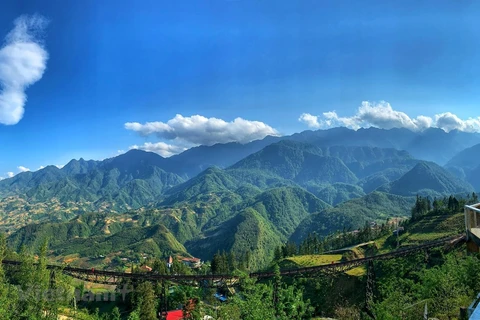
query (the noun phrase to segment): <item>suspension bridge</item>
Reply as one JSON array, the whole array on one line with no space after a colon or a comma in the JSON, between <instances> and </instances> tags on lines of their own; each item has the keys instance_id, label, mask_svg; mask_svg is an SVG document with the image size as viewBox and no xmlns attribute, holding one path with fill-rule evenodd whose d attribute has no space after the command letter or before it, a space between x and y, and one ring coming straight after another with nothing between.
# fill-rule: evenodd
<instances>
[{"instance_id":1,"label":"suspension bridge","mask_svg":"<svg viewBox=\"0 0 480 320\"><path fill-rule=\"evenodd\" d=\"M332 273L341 273L362 265L366 265L371 262L391 259L399 257L406 256L422 251L426 251L432 248L444 246L454 246L460 243L466 242L468 252L480 252L480 217L476 217L480 214L480 203L473 205L468 205L464 207L465 220L465 234L460 234L455 236L443 238L415 246L406 247L386 253L347 261L333 262L329 264L309 267L281 270L280 275L291 275L306 274L319 272ZM143 281L162 282L166 281L191 285L196 285L207 282L214 283L234 284L239 280L238 276L227 274L212 274L198 275L170 274L166 275L153 272L132 273L104 270L100 270L58 265L46 265L48 270L56 271L81 280L100 284L117 285L129 280L136 281ZM255 272L248 275L253 278L269 278L275 275L273 272ZM2 264L14 267L23 264L19 261L3 260Z\"/></svg>"},{"instance_id":2,"label":"suspension bridge","mask_svg":"<svg viewBox=\"0 0 480 320\"><path fill-rule=\"evenodd\" d=\"M137 273L131 273L114 271L79 268L69 266L51 265L46 265L46 269L51 270L51 284L55 283L55 273L59 272L80 280L101 284L114 285L118 286L127 282L138 282L149 281L161 284L160 305L160 311L159 315L161 319L167 319L168 310L167 305L167 291L171 283L207 288L205 287L232 287L241 279L237 276L226 274L192 275L172 274L164 275L153 272ZM447 249L451 248L466 241L467 237L464 233L456 236L445 238L415 246L403 248L388 253L357 259L310 267L281 270L280 273L283 276L310 275L321 273L328 274L340 273L362 265L367 265L367 276L364 311L373 319L376 319L374 315L371 311L371 307L373 300L375 283L374 261L379 261L403 257L420 252L426 252L433 248L443 247ZM274 277L275 272L255 272L248 275L252 278L263 279ZM14 268L21 267L22 261L3 260L2 263L7 266ZM274 300L277 295L278 288L274 288Z\"/></svg>"},{"instance_id":3,"label":"suspension bridge","mask_svg":"<svg viewBox=\"0 0 480 320\"><path fill-rule=\"evenodd\" d=\"M239 280L238 276L227 274L185 275L181 274L157 274L153 272L131 273L114 271L91 269L57 265L47 265L46 269L59 272L80 280L101 284L116 285L123 283L129 280L136 281L168 282L190 285L197 285L202 282L217 283L221 283L229 285L233 285ZM367 264L374 261L386 260L410 255L419 252L428 250L432 248L444 246L454 246L466 240L466 235L461 235L444 238L415 246L403 248L398 250L383 254L357 259L310 267L280 270L280 274L284 276L315 273L321 272L332 273L339 273L344 272L356 267ZM272 272L256 272L248 274L251 278L272 278L276 274ZM2 263L9 266L18 267L23 263L19 261L3 260Z\"/></svg>"}]
</instances>

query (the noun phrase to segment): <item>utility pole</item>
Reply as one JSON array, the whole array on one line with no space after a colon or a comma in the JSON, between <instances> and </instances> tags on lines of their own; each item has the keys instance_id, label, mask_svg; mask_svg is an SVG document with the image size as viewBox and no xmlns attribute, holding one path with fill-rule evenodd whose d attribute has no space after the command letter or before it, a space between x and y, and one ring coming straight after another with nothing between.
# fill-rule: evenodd
<instances>
[{"instance_id":1,"label":"utility pole","mask_svg":"<svg viewBox=\"0 0 480 320\"><path fill-rule=\"evenodd\" d=\"M168 308L167 296L167 292L168 288L167 287L168 285L164 279L161 283L161 292L160 305L161 303L160 310L160 319L164 320L165 319L167 318Z\"/></svg>"}]
</instances>

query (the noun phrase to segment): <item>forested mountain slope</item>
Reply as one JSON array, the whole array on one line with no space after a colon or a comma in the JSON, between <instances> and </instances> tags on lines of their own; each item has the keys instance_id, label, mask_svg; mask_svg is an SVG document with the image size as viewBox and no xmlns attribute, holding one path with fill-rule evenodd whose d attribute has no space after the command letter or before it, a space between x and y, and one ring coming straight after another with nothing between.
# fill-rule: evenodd
<instances>
[{"instance_id":1,"label":"forested mountain slope","mask_svg":"<svg viewBox=\"0 0 480 320\"><path fill-rule=\"evenodd\" d=\"M460 152L451 159L445 166L448 170L460 178L465 180L469 182L476 190L480 190L480 143L474 146L466 149Z\"/></svg>"},{"instance_id":2,"label":"forested mountain slope","mask_svg":"<svg viewBox=\"0 0 480 320\"><path fill-rule=\"evenodd\" d=\"M16 194L32 203L45 202L54 198L62 203L75 202L87 204L86 208L90 210L97 210L105 206L113 210L127 210L131 208L138 208L158 199L166 190L184 181L178 175L164 171L161 167L163 158L156 154L136 150L132 150L127 153L101 162L93 161L73 160L61 169L50 166L35 172L27 172L21 173L12 178L0 181L0 193L3 197Z\"/></svg>"},{"instance_id":3,"label":"forested mountain slope","mask_svg":"<svg viewBox=\"0 0 480 320\"><path fill-rule=\"evenodd\" d=\"M293 242L298 242L305 238L309 233L315 232L320 235L328 235L333 230L353 230L357 228L362 227L367 223L374 222L385 222L386 218L399 217L406 217L410 215L410 210L415 201L415 197L406 197L379 192L373 192L363 197L345 202L337 206L312 215L304 219L295 231L290 238Z\"/></svg>"},{"instance_id":4,"label":"forested mountain slope","mask_svg":"<svg viewBox=\"0 0 480 320\"><path fill-rule=\"evenodd\" d=\"M434 196L438 196L447 194L470 193L473 191L473 187L467 182L459 179L445 169L434 163L430 162L422 162L417 164L414 168L397 180L379 188L378 190L400 195L413 196L417 194Z\"/></svg>"}]
</instances>

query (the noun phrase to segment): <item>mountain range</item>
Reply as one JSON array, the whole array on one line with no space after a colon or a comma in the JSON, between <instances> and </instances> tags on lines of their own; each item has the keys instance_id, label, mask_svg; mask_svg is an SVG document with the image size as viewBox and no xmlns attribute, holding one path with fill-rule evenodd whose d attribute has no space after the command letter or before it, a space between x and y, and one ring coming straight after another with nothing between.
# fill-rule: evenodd
<instances>
[{"instance_id":1,"label":"mountain range","mask_svg":"<svg viewBox=\"0 0 480 320\"><path fill-rule=\"evenodd\" d=\"M52 165L35 172L25 172L0 182L0 231L7 231L11 246L34 245L43 238L54 238L50 247L56 255L67 256L76 253L79 263L96 263L92 257L116 252L123 255L141 252L157 256L182 253L209 260L218 250L231 250L240 256L252 255L255 267L260 268L268 262L276 246L288 240L299 242L313 231L323 235L346 228L355 229L371 221L382 222L391 217L407 216L417 194L433 197L470 193L479 189L480 165L475 156L480 150L480 135L454 131L447 133L436 128L417 133L402 129L383 130L373 128L356 130L337 128L328 130L308 131L285 137L271 137L245 144L232 143L196 147L167 159L154 153L136 150L102 161L72 160L61 169Z\"/></svg>"}]
</instances>

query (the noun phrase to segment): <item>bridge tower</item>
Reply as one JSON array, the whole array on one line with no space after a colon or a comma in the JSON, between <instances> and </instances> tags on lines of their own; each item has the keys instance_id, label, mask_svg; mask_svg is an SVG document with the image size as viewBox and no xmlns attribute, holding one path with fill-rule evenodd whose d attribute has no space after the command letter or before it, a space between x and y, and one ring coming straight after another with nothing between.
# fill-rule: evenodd
<instances>
[{"instance_id":1,"label":"bridge tower","mask_svg":"<svg viewBox=\"0 0 480 320\"><path fill-rule=\"evenodd\" d=\"M473 205L466 205L464 208L465 219L465 223L467 242L467 251L471 253L480 253L480 203Z\"/></svg>"},{"instance_id":2,"label":"bridge tower","mask_svg":"<svg viewBox=\"0 0 480 320\"><path fill-rule=\"evenodd\" d=\"M56 289L56 278L55 271L53 268L50 272L50 276L49 287L51 289Z\"/></svg>"},{"instance_id":3,"label":"bridge tower","mask_svg":"<svg viewBox=\"0 0 480 320\"><path fill-rule=\"evenodd\" d=\"M167 284L165 280L163 280L162 282L161 280L161 285L160 304L160 310L159 315L161 320L165 320L167 319L168 307L168 303L167 298L168 300L167 293Z\"/></svg>"}]
</instances>

